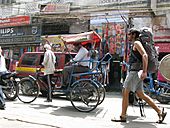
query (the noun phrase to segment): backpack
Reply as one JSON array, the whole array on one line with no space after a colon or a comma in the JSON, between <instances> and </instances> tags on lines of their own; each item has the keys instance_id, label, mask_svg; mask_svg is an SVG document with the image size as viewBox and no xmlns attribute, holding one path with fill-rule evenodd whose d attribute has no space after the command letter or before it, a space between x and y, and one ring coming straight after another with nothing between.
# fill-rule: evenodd
<instances>
[{"instance_id":1,"label":"backpack","mask_svg":"<svg viewBox=\"0 0 170 128\"><path fill-rule=\"evenodd\" d=\"M158 71L159 63L158 58L158 54L154 45L153 36L152 32L150 30L152 29L145 27L141 29L140 32L139 39L141 42L148 56L148 70L147 68L148 73L156 73Z\"/></svg>"}]
</instances>

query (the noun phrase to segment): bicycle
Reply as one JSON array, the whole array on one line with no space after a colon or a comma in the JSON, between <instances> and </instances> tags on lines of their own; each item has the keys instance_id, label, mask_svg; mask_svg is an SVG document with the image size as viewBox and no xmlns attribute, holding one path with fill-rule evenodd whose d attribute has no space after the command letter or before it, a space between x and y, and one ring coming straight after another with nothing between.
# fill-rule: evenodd
<instances>
[{"instance_id":1,"label":"bicycle","mask_svg":"<svg viewBox=\"0 0 170 128\"><path fill-rule=\"evenodd\" d=\"M144 88L145 94L149 95L153 98L156 98L160 103L165 104L169 103L170 101L170 83L166 82L163 82L156 80L153 79L152 74L149 74L145 81L144 82Z\"/></svg>"},{"instance_id":2,"label":"bicycle","mask_svg":"<svg viewBox=\"0 0 170 128\"><path fill-rule=\"evenodd\" d=\"M145 92L149 94L155 98L161 103L166 104L170 102L170 77L169 73L170 65L170 54L168 54L162 58L160 62L157 76L158 74L158 80L154 80L151 73L150 75L149 73L148 80L150 81L145 82L145 87L144 85Z\"/></svg>"},{"instance_id":3,"label":"bicycle","mask_svg":"<svg viewBox=\"0 0 170 128\"><path fill-rule=\"evenodd\" d=\"M97 70L94 70L94 69L88 72L82 73L71 73L70 81L68 87L65 89L63 89L55 88L55 82L52 82L52 93L59 93L66 96L70 99L72 106L79 111L84 112L89 112L95 109L98 105L102 103L105 97L105 91L103 85L97 81L98 75L102 74L101 73L99 69L100 68L94 68ZM43 76L41 72L41 68L36 70L36 74L35 77L31 76L21 79L21 80L19 83L19 92L18 99L24 103L30 103L34 101L39 95L40 90L40 86L43 86L47 91L47 86L44 82L42 78ZM62 76L61 75L57 75L56 79L59 79L57 78ZM98 64L102 62L104 60L100 61L99 60ZM83 77L85 76L89 76L87 78ZM57 72L60 73L61 73L61 71ZM108 55L104 56L105 57Z\"/></svg>"}]
</instances>

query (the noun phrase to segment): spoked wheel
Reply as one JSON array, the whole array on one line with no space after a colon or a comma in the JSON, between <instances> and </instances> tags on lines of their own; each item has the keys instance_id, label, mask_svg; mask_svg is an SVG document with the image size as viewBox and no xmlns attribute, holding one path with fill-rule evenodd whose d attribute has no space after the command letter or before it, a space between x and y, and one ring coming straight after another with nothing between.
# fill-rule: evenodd
<instances>
[{"instance_id":1,"label":"spoked wheel","mask_svg":"<svg viewBox=\"0 0 170 128\"><path fill-rule=\"evenodd\" d=\"M11 101L15 100L18 94L18 86L16 81L12 80L8 80L7 83L7 88L3 90L5 96L7 100L11 100Z\"/></svg>"},{"instance_id":2,"label":"spoked wheel","mask_svg":"<svg viewBox=\"0 0 170 128\"><path fill-rule=\"evenodd\" d=\"M19 83L18 99L22 102L25 103L30 103L32 102L38 97L40 89L39 85L31 79L29 78L23 78Z\"/></svg>"},{"instance_id":3,"label":"spoked wheel","mask_svg":"<svg viewBox=\"0 0 170 128\"><path fill-rule=\"evenodd\" d=\"M161 88L160 90L160 94L158 94L156 98L160 103L164 104L168 104L170 101L170 89L166 88Z\"/></svg>"},{"instance_id":4,"label":"spoked wheel","mask_svg":"<svg viewBox=\"0 0 170 128\"><path fill-rule=\"evenodd\" d=\"M75 109L76 109L81 112L89 112L95 109L99 103L100 99L100 95L96 84L94 81L87 79L83 79L78 81L77 81L72 84L72 88L73 87L70 93L70 99L71 103Z\"/></svg>"},{"instance_id":5,"label":"spoked wheel","mask_svg":"<svg viewBox=\"0 0 170 128\"><path fill-rule=\"evenodd\" d=\"M103 86L100 82L96 81L95 82L96 82L98 86L99 96L100 94L100 99L98 104L100 104L104 101L105 97L106 89L105 91L104 84Z\"/></svg>"}]
</instances>

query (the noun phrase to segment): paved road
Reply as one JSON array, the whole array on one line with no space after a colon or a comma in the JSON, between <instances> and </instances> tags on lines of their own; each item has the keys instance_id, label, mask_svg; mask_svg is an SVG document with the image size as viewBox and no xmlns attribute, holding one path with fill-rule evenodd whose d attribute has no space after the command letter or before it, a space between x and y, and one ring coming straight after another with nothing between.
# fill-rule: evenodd
<instances>
[{"instance_id":1,"label":"paved road","mask_svg":"<svg viewBox=\"0 0 170 128\"><path fill-rule=\"evenodd\" d=\"M120 93L114 92L108 92L106 97L103 103L99 106L93 111L89 113L85 113L79 112L74 109L69 101L65 99L54 99L52 103L48 103L44 102L45 98L39 98L31 104L24 104L18 100L12 102L6 101L6 110L0 110L0 128L15 128L13 127L22 128L146 128L170 128L170 115L169 113L166 118L164 124L157 124L155 123L158 118L156 112L148 106L145 107L145 111L146 117L141 117L140 114L139 108L135 106L130 106L128 109L128 123L120 123L112 122L111 119L113 116L118 117L121 111L121 97ZM159 106L164 106L166 111L170 113L170 105L162 105L157 102Z\"/></svg>"}]
</instances>

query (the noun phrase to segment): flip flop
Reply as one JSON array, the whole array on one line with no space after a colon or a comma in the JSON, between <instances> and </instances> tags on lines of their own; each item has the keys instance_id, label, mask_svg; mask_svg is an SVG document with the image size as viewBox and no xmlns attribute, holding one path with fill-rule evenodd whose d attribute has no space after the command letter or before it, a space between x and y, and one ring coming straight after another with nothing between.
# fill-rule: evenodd
<instances>
[{"instance_id":1,"label":"flip flop","mask_svg":"<svg viewBox=\"0 0 170 128\"><path fill-rule=\"evenodd\" d=\"M111 121L116 122L126 122L126 117L124 117L120 116L120 119L116 119L115 116L112 120L111 118Z\"/></svg>"},{"instance_id":2,"label":"flip flop","mask_svg":"<svg viewBox=\"0 0 170 128\"><path fill-rule=\"evenodd\" d=\"M167 114L167 112L164 112L164 107L161 114L158 114L159 118L159 120L155 123L159 123L159 124L163 123L164 120Z\"/></svg>"}]
</instances>

